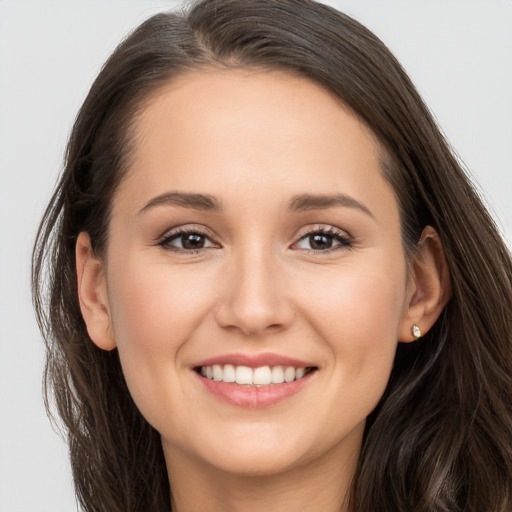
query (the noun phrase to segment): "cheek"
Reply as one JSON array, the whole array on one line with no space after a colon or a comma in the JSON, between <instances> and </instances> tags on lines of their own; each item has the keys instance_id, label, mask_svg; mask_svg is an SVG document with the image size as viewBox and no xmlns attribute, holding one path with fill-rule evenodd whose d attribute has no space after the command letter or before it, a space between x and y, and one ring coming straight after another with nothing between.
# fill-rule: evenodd
<instances>
[{"instance_id":1,"label":"cheek","mask_svg":"<svg viewBox=\"0 0 512 512\"><path fill-rule=\"evenodd\" d=\"M150 265L141 258L135 258L118 269L111 280L113 284L109 291L109 295L116 339L121 349L139 350L145 353L165 349L175 351L192 330L201 317L208 302L207 291L208 287L194 279L191 271L173 268L160 263Z\"/></svg>"},{"instance_id":2,"label":"cheek","mask_svg":"<svg viewBox=\"0 0 512 512\"><path fill-rule=\"evenodd\" d=\"M386 386L392 366L396 349L399 324L402 316L405 296L405 264L387 268L388 272L383 272L380 265L368 265L357 267L346 267L316 280L308 287L307 302L303 302L303 308L307 313L309 322L329 349L334 364L332 379L341 379L340 385L346 386L348 381L360 393L365 393L373 408Z\"/></svg>"},{"instance_id":3,"label":"cheek","mask_svg":"<svg viewBox=\"0 0 512 512\"><path fill-rule=\"evenodd\" d=\"M180 385L178 375L183 366L181 350L193 334L201 321L207 313L210 301L204 281L200 282L191 275L193 269L178 269L159 263L155 264L143 257L135 257L116 266L110 277L109 298L111 306L111 316L117 345L125 377L132 396L143 414L149 413L154 405L158 410L163 403L168 403L171 398L165 391Z\"/></svg>"},{"instance_id":4,"label":"cheek","mask_svg":"<svg viewBox=\"0 0 512 512\"><path fill-rule=\"evenodd\" d=\"M392 336L396 338L400 318L402 314L406 289L405 264L385 265L378 263L371 263L352 265L348 264L340 268L333 268L332 271L311 276L303 288L306 292L303 303L306 309L310 310L309 320L327 328L332 332L350 332L358 339L365 338L370 345L375 336L368 336L369 333L379 334L379 338Z\"/></svg>"}]
</instances>

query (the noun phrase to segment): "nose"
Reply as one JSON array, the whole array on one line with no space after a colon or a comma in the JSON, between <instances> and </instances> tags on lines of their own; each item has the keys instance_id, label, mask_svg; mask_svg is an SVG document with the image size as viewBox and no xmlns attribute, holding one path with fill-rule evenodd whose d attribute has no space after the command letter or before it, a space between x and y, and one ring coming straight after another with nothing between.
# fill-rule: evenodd
<instances>
[{"instance_id":1,"label":"nose","mask_svg":"<svg viewBox=\"0 0 512 512\"><path fill-rule=\"evenodd\" d=\"M216 322L224 328L240 332L249 337L257 337L266 333L284 330L293 322L294 310L290 299L287 295L287 288L282 270L275 255L258 251L250 254L234 256L226 267L230 268L225 271L220 286L220 296L216 308Z\"/></svg>"}]
</instances>

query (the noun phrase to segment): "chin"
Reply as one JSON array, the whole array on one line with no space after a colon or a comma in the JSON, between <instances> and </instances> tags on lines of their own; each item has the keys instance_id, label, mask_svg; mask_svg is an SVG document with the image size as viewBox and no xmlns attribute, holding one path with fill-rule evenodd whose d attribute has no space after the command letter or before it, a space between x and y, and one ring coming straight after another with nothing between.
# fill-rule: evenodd
<instances>
[{"instance_id":1,"label":"chin","mask_svg":"<svg viewBox=\"0 0 512 512\"><path fill-rule=\"evenodd\" d=\"M202 460L205 465L215 468L220 471L241 476L270 476L286 472L302 464L307 457L307 447L312 444L307 442L303 434L294 439L289 430L277 425L261 425L253 424L241 424L225 430L222 434L214 437L210 436L202 437L201 442L189 447L193 450L195 460Z\"/></svg>"},{"instance_id":2,"label":"chin","mask_svg":"<svg viewBox=\"0 0 512 512\"><path fill-rule=\"evenodd\" d=\"M289 450L278 449L267 450L245 450L234 453L232 452L226 453L223 457L208 461L220 471L243 477L258 477L273 476L285 473L301 465L303 455L295 453Z\"/></svg>"}]
</instances>

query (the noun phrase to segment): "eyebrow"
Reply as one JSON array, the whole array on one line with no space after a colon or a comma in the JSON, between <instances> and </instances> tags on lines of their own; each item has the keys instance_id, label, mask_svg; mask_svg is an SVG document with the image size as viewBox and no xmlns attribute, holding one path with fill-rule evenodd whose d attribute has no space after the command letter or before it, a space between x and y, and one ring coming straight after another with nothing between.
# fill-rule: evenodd
<instances>
[{"instance_id":1,"label":"eyebrow","mask_svg":"<svg viewBox=\"0 0 512 512\"><path fill-rule=\"evenodd\" d=\"M326 209L336 207L345 207L358 209L369 216L375 218L371 211L365 205L349 195L344 194L322 195L300 194L292 198L288 206L288 211L297 212L320 209Z\"/></svg>"},{"instance_id":2,"label":"eyebrow","mask_svg":"<svg viewBox=\"0 0 512 512\"><path fill-rule=\"evenodd\" d=\"M139 212L139 214L158 206L175 206L202 211L219 212L223 210L222 202L215 197L209 194L176 192L168 192L157 196L148 201ZM358 209L369 216L374 218L373 214L365 205L349 195L343 194L323 195L301 194L293 197L289 202L287 208L288 212L302 212L312 210L333 208L334 207L346 207Z\"/></svg>"},{"instance_id":3,"label":"eyebrow","mask_svg":"<svg viewBox=\"0 0 512 512\"><path fill-rule=\"evenodd\" d=\"M139 212L139 214L158 206L175 206L203 211L220 212L223 208L221 202L216 198L208 194L176 192L169 192L157 196L149 200Z\"/></svg>"}]
</instances>

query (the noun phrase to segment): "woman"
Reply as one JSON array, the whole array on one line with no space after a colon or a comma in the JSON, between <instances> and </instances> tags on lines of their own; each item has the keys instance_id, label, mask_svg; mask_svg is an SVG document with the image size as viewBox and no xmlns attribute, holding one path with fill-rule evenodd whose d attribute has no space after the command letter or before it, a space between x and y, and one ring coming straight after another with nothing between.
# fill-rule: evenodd
<instances>
[{"instance_id":1,"label":"woman","mask_svg":"<svg viewBox=\"0 0 512 512\"><path fill-rule=\"evenodd\" d=\"M512 505L511 341L512 267L509 255L490 218L403 70L382 43L360 24L333 9L307 0L204 0L184 15L161 14L145 22L117 48L100 73L81 109L70 138L64 174L42 222L34 254L34 291L39 320L48 344L47 379L68 432L77 496L85 510L195 510L506 511ZM44 308L43 268L49 268L49 308Z\"/></svg>"}]
</instances>

